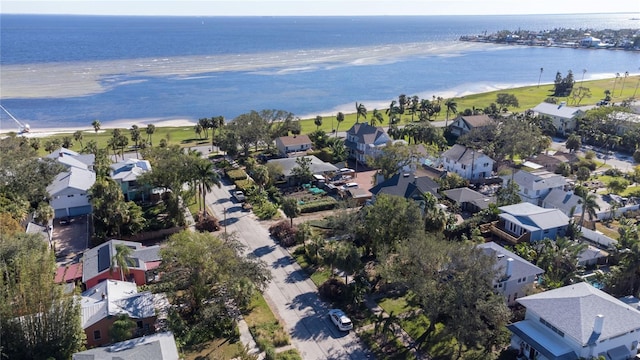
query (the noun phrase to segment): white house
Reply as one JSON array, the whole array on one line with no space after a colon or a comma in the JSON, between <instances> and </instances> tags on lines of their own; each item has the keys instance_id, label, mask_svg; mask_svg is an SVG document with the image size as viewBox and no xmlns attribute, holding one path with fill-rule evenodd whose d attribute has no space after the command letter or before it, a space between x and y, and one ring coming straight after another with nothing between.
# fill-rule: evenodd
<instances>
[{"instance_id":1,"label":"white house","mask_svg":"<svg viewBox=\"0 0 640 360\"><path fill-rule=\"evenodd\" d=\"M478 245L478 248L482 249L489 256L495 257L496 261L495 267L498 271L498 276L493 283L494 291L504 296L507 306L515 305L516 299L523 296L532 288L538 277L544 273L544 270L534 265L512 252L493 242L489 242Z\"/></svg>"},{"instance_id":2,"label":"white house","mask_svg":"<svg viewBox=\"0 0 640 360\"><path fill-rule=\"evenodd\" d=\"M305 152L312 149L312 143L310 139L307 135L299 135L295 136L285 136L276 138L275 142L276 146L279 151L280 155L284 157L289 157L292 153L295 156Z\"/></svg>"},{"instance_id":3,"label":"white house","mask_svg":"<svg viewBox=\"0 0 640 360\"><path fill-rule=\"evenodd\" d=\"M563 102L560 104L553 104L545 102L542 102L531 110L538 116L546 116L550 118L558 134L565 135L569 132L576 130L577 124L577 118L583 115L589 109L593 108L593 106L572 107L567 105Z\"/></svg>"},{"instance_id":4,"label":"white house","mask_svg":"<svg viewBox=\"0 0 640 360\"><path fill-rule=\"evenodd\" d=\"M542 201L542 207L561 210L566 216L580 215L582 211L582 198L571 191L564 191L563 189L555 188L550 191Z\"/></svg>"},{"instance_id":5,"label":"white house","mask_svg":"<svg viewBox=\"0 0 640 360\"><path fill-rule=\"evenodd\" d=\"M345 145L349 151L349 156L354 159L363 164L367 164L367 157L375 157L379 155L382 147L384 147L391 139L384 129L381 127L375 127L365 123L356 123L348 130Z\"/></svg>"},{"instance_id":6,"label":"white house","mask_svg":"<svg viewBox=\"0 0 640 360\"><path fill-rule=\"evenodd\" d=\"M503 176L503 186L507 186L509 181L513 181L518 185L519 189L518 195L520 196L521 200L537 205L541 205L543 199L554 189L563 189L567 184L567 180L563 176L543 170L529 172L521 170L512 175Z\"/></svg>"},{"instance_id":7,"label":"white house","mask_svg":"<svg viewBox=\"0 0 640 360\"><path fill-rule=\"evenodd\" d=\"M471 149L459 144L455 144L441 155L439 160L440 164L446 171L455 173L463 178L471 181L483 179L491 176L495 161L481 152Z\"/></svg>"},{"instance_id":8,"label":"white house","mask_svg":"<svg viewBox=\"0 0 640 360\"><path fill-rule=\"evenodd\" d=\"M621 360L630 359L635 356L640 338L640 311L625 303L583 282L517 299L517 302L526 307L525 319L507 326L512 334L510 346L519 351L521 359L553 360L551 359L592 359L601 356L608 360Z\"/></svg>"},{"instance_id":9,"label":"white house","mask_svg":"<svg viewBox=\"0 0 640 360\"><path fill-rule=\"evenodd\" d=\"M93 170L93 164L95 158L93 154L81 154L65 148L60 148L47 156L47 158L54 159L58 162L66 167L67 170L57 175L51 184L47 187L47 191L50 197L49 205L54 209L54 218L83 215L91 213L92 209L87 194L88 189L95 183L96 176Z\"/></svg>"}]
</instances>

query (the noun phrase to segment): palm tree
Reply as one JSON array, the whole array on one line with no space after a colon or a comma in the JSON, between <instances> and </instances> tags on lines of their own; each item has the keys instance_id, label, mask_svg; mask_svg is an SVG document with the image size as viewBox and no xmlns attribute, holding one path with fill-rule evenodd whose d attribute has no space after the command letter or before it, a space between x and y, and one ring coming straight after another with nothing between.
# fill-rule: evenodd
<instances>
[{"instance_id":1,"label":"palm tree","mask_svg":"<svg viewBox=\"0 0 640 360\"><path fill-rule=\"evenodd\" d=\"M381 125L384 120L382 113L379 110L375 109L374 109L372 113L372 117L370 121L370 125L372 126L376 126L379 122Z\"/></svg>"},{"instance_id":2,"label":"palm tree","mask_svg":"<svg viewBox=\"0 0 640 360\"><path fill-rule=\"evenodd\" d=\"M100 130L101 126L101 125L100 121L96 119L96 120L93 121L92 124L91 124L94 129L95 134L96 133Z\"/></svg>"},{"instance_id":3,"label":"palm tree","mask_svg":"<svg viewBox=\"0 0 640 360\"><path fill-rule=\"evenodd\" d=\"M210 122L208 118L200 118L198 121L198 123L201 127L205 134L205 138L209 139L208 138L208 130L210 127Z\"/></svg>"},{"instance_id":4,"label":"palm tree","mask_svg":"<svg viewBox=\"0 0 640 360\"><path fill-rule=\"evenodd\" d=\"M140 131L137 125L134 124L130 129L131 140L135 143L136 158L138 158L138 151L140 139Z\"/></svg>"},{"instance_id":5,"label":"palm tree","mask_svg":"<svg viewBox=\"0 0 640 360\"><path fill-rule=\"evenodd\" d=\"M71 136L64 136L62 139L62 146L65 148L70 149L73 145L73 141Z\"/></svg>"},{"instance_id":6,"label":"palm tree","mask_svg":"<svg viewBox=\"0 0 640 360\"><path fill-rule=\"evenodd\" d=\"M540 70L538 83L537 87L539 87L542 74L544 70L541 66Z\"/></svg>"},{"instance_id":7,"label":"palm tree","mask_svg":"<svg viewBox=\"0 0 640 360\"><path fill-rule=\"evenodd\" d=\"M620 95L622 95L624 88L626 80L629 75L629 73L627 70L624 74L624 76L622 82L621 90Z\"/></svg>"},{"instance_id":8,"label":"palm tree","mask_svg":"<svg viewBox=\"0 0 640 360\"><path fill-rule=\"evenodd\" d=\"M201 160L196 163L196 172L197 182L199 183L200 191L202 198L201 210L206 210L206 193L211 191L213 186L221 187L220 178L218 174L215 170L215 167L212 162L204 159L198 159Z\"/></svg>"},{"instance_id":9,"label":"palm tree","mask_svg":"<svg viewBox=\"0 0 640 360\"><path fill-rule=\"evenodd\" d=\"M293 218L297 217L300 213L300 209L298 205L298 201L296 198L290 197L285 197L282 202L281 205L283 211L288 218L290 218L290 225L293 226Z\"/></svg>"},{"instance_id":10,"label":"palm tree","mask_svg":"<svg viewBox=\"0 0 640 360\"><path fill-rule=\"evenodd\" d=\"M260 188L262 191L264 188L269 182L270 181L268 168L267 167L262 165L258 165L253 169L252 173L252 177L253 179Z\"/></svg>"},{"instance_id":11,"label":"palm tree","mask_svg":"<svg viewBox=\"0 0 640 360\"><path fill-rule=\"evenodd\" d=\"M151 124L148 124L146 129L145 131L147 135L147 142L148 142L151 147L152 145L152 136L155 131L155 125Z\"/></svg>"},{"instance_id":12,"label":"palm tree","mask_svg":"<svg viewBox=\"0 0 640 360\"><path fill-rule=\"evenodd\" d=\"M396 115L401 114L401 112L400 108L396 105L398 103L394 100L393 100L390 105L386 112L389 118L389 129L394 122L395 122L396 116Z\"/></svg>"},{"instance_id":13,"label":"palm tree","mask_svg":"<svg viewBox=\"0 0 640 360\"><path fill-rule=\"evenodd\" d=\"M446 110L446 118L445 127L447 127L450 113L456 114L457 112L457 104L453 99L449 99L445 102Z\"/></svg>"},{"instance_id":14,"label":"palm tree","mask_svg":"<svg viewBox=\"0 0 640 360\"><path fill-rule=\"evenodd\" d=\"M399 94L398 100L399 114L403 114L405 113L406 105L408 104L407 100L407 96L405 94L401 94L400 96Z\"/></svg>"},{"instance_id":15,"label":"palm tree","mask_svg":"<svg viewBox=\"0 0 640 360\"><path fill-rule=\"evenodd\" d=\"M340 124L340 123L344 121L345 120L345 116L342 112L338 112L337 117L336 115L336 120L338 124L337 124L336 128L336 132L335 133L337 138L338 129Z\"/></svg>"},{"instance_id":16,"label":"palm tree","mask_svg":"<svg viewBox=\"0 0 640 360\"><path fill-rule=\"evenodd\" d=\"M620 77L620 73L616 73L615 75L614 84L612 92L612 96L613 95L615 94L615 90L617 81Z\"/></svg>"},{"instance_id":17,"label":"palm tree","mask_svg":"<svg viewBox=\"0 0 640 360\"><path fill-rule=\"evenodd\" d=\"M600 207L596 200L596 196L594 194L586 193L579 202L582 207L582 211L580 219L580 230L582 229L585 213L589 215L590 222L592 219L597 217L596 210L600 210Z\"/></svg>"},{"instance_id":18,"label":"palm tree","mask_svg":"<svg viewBox=\"0 0 640 360\"><path fill-rule=\"evenodd\" d=\"M365 118L366 119L367 114L367 110L364 104L356 102L356 123L358 123L361 116Z\"/></svg>"},{"instance_id":19,"label":"palm tree","mask_svg":"<svg viewBox=\"0 0 640 360\"><path fill-rule=\"evenodd\" d=\"M74 140L79 142L80 143L80 147L83 148L82 139L83 141L83 132L80 130L78 130L74 132L73 136Z\"/></svg>"},{"instance_id":20,"label":"palm tree","mask_svg":"<svg viewBox=\"0 0 640 360\"><path fill-rule=\"evenodd\" d=\"M316 125L316 130L319 130L319 127L322 126L323 120L322 116L318 115L317 115L314 120L314 124Z\"/></svg>"},{"instance_id":21,"label":"palm tree","mask_svg":"<svg viewBox=\"0 0 640 360\"><path fill-rule=\"evenodd\" d=\"M120 273L120 281L126 281L124 276L129 274L130 257L133 251L132 249L124 244L115 244L115 253L111 259L110 274L117 268L119 269Z\"/></svg>"},{"instance_id":22,"label":"palm tree","mask_svg":"<svg viewBox=\"0 0 640 360\"><path fill-rule=\"evenodd\" d=\"M203 132L203 128L200 124L196 124L194 127L194 130L198 136L199 139L201 139L201 133Z\"/></svg>"}]
</instances>

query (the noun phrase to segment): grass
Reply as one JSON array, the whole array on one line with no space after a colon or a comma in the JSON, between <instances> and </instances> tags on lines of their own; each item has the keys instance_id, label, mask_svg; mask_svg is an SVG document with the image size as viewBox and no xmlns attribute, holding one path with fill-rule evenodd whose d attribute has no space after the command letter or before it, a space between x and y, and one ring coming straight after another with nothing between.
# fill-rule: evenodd
<instances>
[{"instance_id":1,"label":"grass","mask_svg":"<svg viewBox=\"0 0 640 360\"><path fill-rule=\"evenodd\" d=\"M616 229L607 227L606 225L600 222L595 222L596 230L601 232L602 233L606 236L616 240L619 239L619 234L617 230L617 227Z\"/></svg>"},{"instance_id":2,"label":"grass","mask_svg":"<svg viewBox=\"0 0 640 360\"><path fill-rule=\"evenodd\" d=\"M326 268L319 268L309 262L309 260L304 252L304 248L301 246L296 249L292 255L300 267L306 271L310 276L311 279L318 288L321 285L329 279L331 275L330 273L330 269Z\"/></svg>"},{"instance_id":3,"label":"grass","mask_svg":"<svg viewBox=\"0 0 640 360\"><path fill-rule=\"evenodd\" d=\"M195 360L211 358L216 359L229 359L234 358L242 352L243 347L240 341L232 343L225 339L215 339L199 345L195 348L185 352L183 354L185 360Z\"/></svg>"},{"instance_id":4,"label":"grass","mask_svg":"<svg viewBox=\"0 0 640 360\"><path fill-rule=\"evenodd\" d=\"M359 332L359 337L367 346L373 354L376 359L385 360L415 360L415 356L407 349L404 346L399 339L390 338L384 348L381 347L381 342L378 335L377 337L374 333L374 329L370 327L370 329Z\"/></svg>"},{"instance_id":5,"label":"grass","mask_svg":"<svg viewBox=\"0 0 640 360\"><path fill-rule=\"evenodd\" d=\"M287 345L291 342L289 336L271 311L262 294L256 294L252 300L250 307L250 313L245 316L245 320L259 348L264 351L268 348L275 348Z\"/></svg>"}]
</instances>

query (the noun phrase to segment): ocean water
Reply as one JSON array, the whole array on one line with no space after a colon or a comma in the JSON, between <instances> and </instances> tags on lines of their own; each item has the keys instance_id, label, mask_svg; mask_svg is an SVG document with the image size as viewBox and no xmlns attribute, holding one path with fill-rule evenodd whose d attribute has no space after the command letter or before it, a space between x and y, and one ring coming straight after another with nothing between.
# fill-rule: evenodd
<instances>
[{"instance_id":1,"label":"ocean water","mask_svg":"<svg viewBox=\"0 0 640 360\"><path fill-rule=\"evenodd\" d=\"M551 83L557 71L573 70L578 81L586 68L585 79L611 77L617 72L640 73L640 52L506 46L458 42L458 36L517 29L546 30L557 28L640 28L640 21L630 19L638 14L493 16L353 17L125 17L2 15L0 20L0 101L16 118L36 128L88 127L97 118L104 124L152 123L159 120L184 119L195 121L199 118L222 115L229 119L247 111L271 108L288 110L299 116L333 115L339 111L353 111L355 102L363 102L369 110L385 107L400 94L424 98L457 96L483 91L537 83L542 68L542 83ZM0 126L4 129L17 126L6 114L0 114Z\"/></svg>"}]
</instances>

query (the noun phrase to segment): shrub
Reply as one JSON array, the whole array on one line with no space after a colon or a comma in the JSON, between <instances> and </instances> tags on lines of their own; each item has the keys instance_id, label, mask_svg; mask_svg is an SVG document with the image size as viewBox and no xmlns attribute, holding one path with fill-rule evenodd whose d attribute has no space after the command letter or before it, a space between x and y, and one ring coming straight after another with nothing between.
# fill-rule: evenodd
<instances>
[{"instance_id":1,"label":"shrub","mask_svg":"<svg viewBox=\"0 0 640 360\"><path fill-rule=\"evenodd\" d=\"M220 229L220 225L218 219L212 216L205 215L205 216L200 215L199 217L198 215L198 220L195 225L196 230L203 232L205 231L212 232L216 231Z\"/></svg>"},{"instance_id":2,"label":"shrub","mask_svg":"<svg viewBox=\"0 0 640 360\"><path fill-rule=\"evenodd\" d=\"M222 160L214 162L214 166L219 169L227 169L231 168L231 164L225 159L226 160Z\"/></svg>"},{"instance_id":3,"label":"shrub","mask_svg":"<svg viewBox=\"0 0 640 360\"><path fill-rule=\"evenodd\" d=\"M242 191L246 193L252 188L255 187L255 183L250 179L245 179L241 180L235 180L234 183L237 189Z\"/></svg>"},{"instance_id":4,"label":"shrub","mask_svg":"<svg viewBox=\"0 0 640 360\"><path fill-rule=\"evenodd\" d=\"M309 213L319 211L334 209L338 203L335 199L330 197L327 197L320 200L314 201L299 205L300 213Z\"/></svg>"},{"instance_id":5,"label":"shrub","mask_svg":"<svg viewBox=\"0 0 640 360\"><path fill-rule=\"evenodd\" d=\"M254 205L253 211L256 216L261 220L265 220L273 218L277 214L278 210L277 205L265 200L266 201L261 201Z\"/></svg>"},{"instance_id":6,"label":"shrub","mask_svg":"<svg viewBox=\"0 0 640 360\"><path fill-rule=\"evenodd\" d=\"M594 159L595 157L595 152L592 150L588 150L585 154L585 159L590 160Z\"/></svg>"},{"instance_id":7,"label":"shrub","mask_svg":"<svg viewBox=\"0 0 640 360\"><path fill-rule=\"evenodd\" d=\"M288 247L296 244L296 238L297 228L291 226L290 221L286 220L283 220L271 226L269 229L270 234L283 246Z\"/></svg>"},{"instance_id":8,"label":"shrub","mask_svg":"<svg viewBox=\"0 0 640 360\"><path fill-rule=\"evenodd\" d=\"M342 302L347 299L348 291L348 287L341 279L337 278L330 278L322 284L319 288L319 292L320 296L326 300L333 302Z\"/></svg>"},{"instance_id":9,"label":"shrub","mask_svg":"<svg viewBox=\"0 0 640 360\"><path fill-rule=\"evenodd\" d=\"M232 170L228 170L227 169L226 174L232 181L241 180L246 180L248 176L246 172L242 169L236 169Z\"/></svg>"},{"instance_id":10,"label":"shrub","mask_svg":"<svg viewBox=\"0 0 640 360\"><path fill-rule=\"evenodd\" d=\"M621 177L625 174L622 171L616 168L611 168L607 170L606 170L604 174L608 176L617 177Z\"/></svg>"},{"instance_id":11,"label":"shrub","mask_svg":"<svg viewBox=\"0 0 640 360\"><path fill-rule=\"evenodd\" d=\"M590 171L595 171L597 167L597 165L595 161L587 158L583 159L581 159L576 163L572 164L572 168L575 172L578 168L583 167L587 167Z\"/></svg>"},{"instance_id":12,"label":"shrub","mask_svg":"<svg viewBox=\"0 0 640 360\"><path fill-rule=\"evenodd\" d=\"M276 352L275 348L271 347L267 347L265 351L265 360L276 360Z\"/></svg>"}]
</instances>

